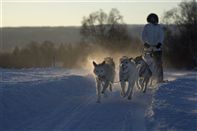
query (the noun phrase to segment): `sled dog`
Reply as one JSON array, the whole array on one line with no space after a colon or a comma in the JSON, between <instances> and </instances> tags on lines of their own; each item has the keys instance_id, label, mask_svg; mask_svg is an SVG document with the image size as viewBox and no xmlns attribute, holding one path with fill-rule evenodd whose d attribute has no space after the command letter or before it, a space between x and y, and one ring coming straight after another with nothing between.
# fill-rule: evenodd
<instances>
[{"instance_id":1,"label":"sled dog","mask_svg":"<svg viewBox=\"0 0 197 131\"><path fill-rule=\"evenodd\" d=\"M146 56L137 56L134 60L136 64L138 69L139 77L138 82L140 83L137 83L138 88L142 88L140 89L144 92L142 93L145 93L149 82L153 75L153 71L155 67L154 68L154 63L152 59L151 60L151 56L149 56L149 54L144 55ZM152 79L151 82L152 84Z\"/></svg>"},{"instance_id":2,"label":"sled dog","mask_svg":"<svg viewBox=\"0 0 197 131\"><path fill-rule=\"evenodd\" d=\"M129 58L126 56L122 56L124 57L120 58L119 73L119 78L121 86L121 96L125 97L128 96L129 101L132 97L132 95L133 89L137 80L138 74L138 73L134 60L133 62L133 58ZM128 82L128 87L126 92L125 94L125 90L126 82Z\"/></svg>"},{"instance_id":3,"label":"sled dog","mask_svg":"<svg viewBox=\"0 0 197 131\"><path fill-rule=\"evenodd\" d=\"M97 98L97 102L100 103L101 99L101 92L103 95L108 87L110 88L110 91L112 91L112 88L115 76L115 64L112 58L110 57L106 57L108 58L105 58L103 62L99 64L97 64L97 63L93 61L94 69L94 71L93 71L95 75L96 83Z\"/></svg>"}]
</instances>

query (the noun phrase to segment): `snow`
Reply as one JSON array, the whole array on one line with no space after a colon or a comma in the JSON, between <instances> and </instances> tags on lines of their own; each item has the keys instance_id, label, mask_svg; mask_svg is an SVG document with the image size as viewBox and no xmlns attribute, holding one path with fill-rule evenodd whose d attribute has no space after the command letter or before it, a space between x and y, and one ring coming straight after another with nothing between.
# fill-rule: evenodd
<instances>
[{"instance_id":1,"label":"snow","mask_svg":"<svg viewBox=\"0 0 197 131\"><path fill-rule=\"evenodd\" d=\"M30 69L0 69L1 74L0 79L0 130L18 130L22 131L33 130L82 130L88 131L97 130L107 130L105 131L124 130L140 131L149 130L197 130L197 83L196 84L197 76L196 72L180 71L171 71L165 72L165 77L170 81L166 83L159 85L154 89L150 89L144 94L135 89L132 101L130 101L120 96L120 85L116 83L113 92L107 92L107 96L103 96L100 104L96 102L96 93L94 77L90 71L79 69L70 70L62 68L47 68L43 69L39 68L34 68Z\"/></svg>"},{"instance_id":2,"label":"snow","mask_svg":"<svg viewBox=\"0 0 197 131\"><path fill-rule=\"evenodd\" d=\"M171 73L171 76L177 76L176 80L170 82L162 85L155 92L153 96L152 104L150 105L147 117L147 126L149 130L178 130L193 131L197 130L197 72L180 72L176 73Z\"/></svg>"}]
</instances>

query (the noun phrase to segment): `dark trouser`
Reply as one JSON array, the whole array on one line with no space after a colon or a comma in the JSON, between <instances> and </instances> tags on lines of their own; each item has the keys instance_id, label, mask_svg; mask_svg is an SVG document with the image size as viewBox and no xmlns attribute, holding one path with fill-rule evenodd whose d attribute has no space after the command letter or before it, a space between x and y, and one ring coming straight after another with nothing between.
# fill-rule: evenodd
<instances>
[{"instance_id":1,"label":"dark trouser","mask_svg":"<svg viewBox=\"0 0 197 131\"><path fill-rule=\"evenodd\" d=\"M157 81L158 83L163 82L163 73L162 58L162 51L157 51L153 52L153 58L156 64L156 69L157 71L156 70L157 74Z\"/></svg>"}]
</instances>

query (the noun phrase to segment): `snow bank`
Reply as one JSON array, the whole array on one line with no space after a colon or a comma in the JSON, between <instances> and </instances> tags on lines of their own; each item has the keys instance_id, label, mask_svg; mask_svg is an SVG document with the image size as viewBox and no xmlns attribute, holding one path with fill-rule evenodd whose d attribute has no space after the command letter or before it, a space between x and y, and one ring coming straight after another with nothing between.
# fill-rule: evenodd
<instances>
[{"instance_id":1,"label":"snow bank","mask_svg":"<svg viewBox=\"0 0 197 131\"><path fill-rule=\"evenodd\" d=\"M149 130L177 130L192 131L197 130L197 72L179 72L169 73L168 71L167 76L171 78L176 78L175 80L165 84L161 85L155 93L153 97L153 101L152 104L147 112L147 126Z\"/></svg>"},{"instance_id":2,"label":"snow bank","mask_svg":"<svg viewBox=\"0 0 197 131\"><path fill-rule=\"evenodd\" d=\"M0 76L0 82L3 83L12 83L14 84L22 82L26 82L41 81L46 81L60 79L68 77L66 76L75 75L81 75L79 76L89 75L89 73L91 73L86 70L78 69L74 69L56 68L38 68L20 69L4 69L0 68L1 75Z\"/></svg>"}]
</instances>

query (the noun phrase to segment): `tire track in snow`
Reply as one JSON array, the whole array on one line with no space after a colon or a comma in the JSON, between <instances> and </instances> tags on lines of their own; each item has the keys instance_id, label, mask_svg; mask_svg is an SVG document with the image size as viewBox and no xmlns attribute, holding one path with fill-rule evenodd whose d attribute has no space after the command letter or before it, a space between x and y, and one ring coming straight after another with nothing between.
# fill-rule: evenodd
<instances>
[{"instance_id":1,"label":"tire track in snow","mask_svg":"<svg viewBox=\"0 0 197 131\"><path fill-rule=\"evenodd\" d=\"M45 117L40 116L36 116L32 118L31 117L31 121L26 121L21 125L20 125L19 129L23 128L24 127L30 129L35 129L35 127L40 130L40 129L48 127L46 128L50 129L54 128L56 124L54 124L61 120L61 118L62 118L60 114L64 112L66 109L64 108L65 104L61 102L61 104L56 107L52 112L48 113L46 113L48 114L43 116ZM71 99L70 101L72 101ZM33 124L32 122L33 120Z\"/></svg>"},{"instance_id":2,"label":"tire track in snow","mask_svg":"<svg viewBox=\"0 0 197 131\"><path fill-rule=\"evenodd\" d=\"M122 127L122 131L146 131L145 118L145 108L140 107L136 107L140 105L135 106L137 105L132 104L132 109L128 110L128 111L126 114L125 112L125 116Z\"/></svg>"},{"instance_id":3,"label":"tire track in snow","mask_svg":"<svg viewBox=\"0 0 197 131\"><path fill-rule=\"evenodd\" d=\"M128 110L124 117L123 126L122 127L122 131L126 131L131 129L131 124L128 124L129 120L130 116L131 117L130 113L131 114L130 110Z\"/></svg>"},{"instance_id":4,"label":"tire track in snow","mask_svg":"<svg viewBox=\"0 0 197 131\"><path fill-rule=\"evenodd\" d=\"M146 127L145 116L146 111L151 103L152 99L152 94L154 93L150 90L146 90L148 91L144 94L140 93L142 92L135 91L135 93L133 99L131 101L131 107L128 107L128 110L126 114L125 112L125 116L124 121L122 127L122 131L146 131Z\"/></svg>"},{"instance_id":5,"label":"tire track in snow","mask_svg":"<svg viewBox=\"0 0 197 131\"><path fill-rule=\"evenodd\" d=\"M68 116L64 116L65 120L62 121L57 127L57 129L63 129L65 130L70 128L74 125L75 127L75 124L72 123L76 123L76 120L79 120L78 118L80 118L81 121L81 119L87 115L87 113L90 113L86 111L86 108L88 108L88 106L94 102L95 102L95 96L89 96L91 97L87 97L89 98L83 102L76 107L74 109L72 112L73 113ZM85 114L82 114L83 113Z\"/></svg>"},{"instance_id":6,"label":"tire track in snow","mask_svg":"<svg viewBox=\"0 0 197 131\"><path fill-rule=\"evenodd\" d=\"M27 129L39 129L39 130L44 128L45 129L57 129L60 122L61 123L63 120L64 122L65 116L61 114L64 114L67 109L66 109L65 105L72 102L73 100L74 99L70 99L69 102L67 99L66 103L65 103L61 101L61 103L58 107L57 106L53 112L48 113L48 115L44 115L44 117L40 116L38 116L31 118L31 121L25 121L21 126L20 124L19 129L22 129L24 127ZM93 96L91 96L89 97L84 100L83 99L81 100L82 102L76 106L73 106L72 111L73 112L77 112L82 106L83 108L83 105L89 102L92 97L94 100ZM34 121L33 123L32 125L32 121ZM69 115L68 117L70 117Z\"/></svg>"}]
</instances>

